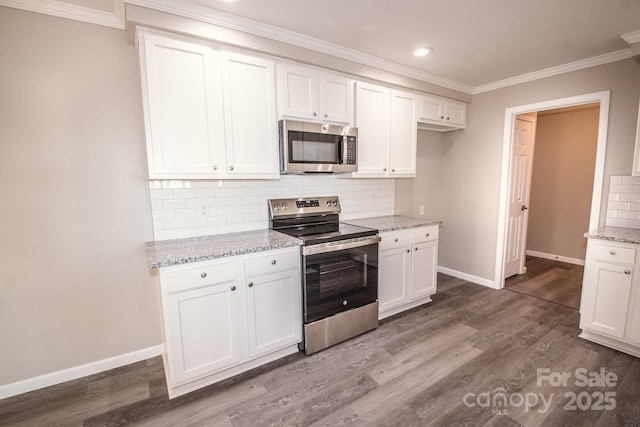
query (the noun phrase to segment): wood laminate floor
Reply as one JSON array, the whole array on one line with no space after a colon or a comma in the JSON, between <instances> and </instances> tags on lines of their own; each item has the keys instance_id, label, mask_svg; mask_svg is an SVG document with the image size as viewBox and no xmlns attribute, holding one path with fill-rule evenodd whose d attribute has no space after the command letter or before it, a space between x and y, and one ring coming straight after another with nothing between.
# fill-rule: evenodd
<instances>
[{"instance_id":1,"label":"wood laminate floor","mask_svg":"<svg viewBox=\"0 0 640 427\"><path fill-rule=\"evenodd\" d=\"M535 257L527 256L526 261L527 273L520 275L516 275L506 279L505 284L506 289L577 309L579 308L584 268L583 266Z\"/></svg>"},{"instance_id":2,"label":"wood laminate floor","mask_svg":"<svg viewBox=\"0 0 640 427\"><path fill-rule=\"evenodd\" d=\"M480 426L640 426L640 359L577 338L579 315L576 309L507 290L493 290L448 276L438 275L438 292L430 303L384 321L378 329L308 357L298 354L223 382L172 400L168 400L161 360L157 358L0 401L0 424L10 426L285 426L444 426L457 425ZM604 372L610 382L602 384L582 384L582 374L599 375Z\"/></svg>"}]
</instances>

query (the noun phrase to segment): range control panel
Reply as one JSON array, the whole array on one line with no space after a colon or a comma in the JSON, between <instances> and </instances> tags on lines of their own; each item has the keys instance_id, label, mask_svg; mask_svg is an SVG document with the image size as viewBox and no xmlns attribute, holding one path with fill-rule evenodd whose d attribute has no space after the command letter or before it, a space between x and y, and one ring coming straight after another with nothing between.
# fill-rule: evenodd
<instances>
[{"instance_id":1,"label":"range control panel","mask_svg":"<svg viewBox=\"0 0 640 427\"><path fill-rule=\"evenodd\" d=\"M314 216L326 214L339 214L341 210L340 204L338 196L331 196L329 197L304 198L272 199L268 201L271 218Z\"/></svg>"}]
</instances>

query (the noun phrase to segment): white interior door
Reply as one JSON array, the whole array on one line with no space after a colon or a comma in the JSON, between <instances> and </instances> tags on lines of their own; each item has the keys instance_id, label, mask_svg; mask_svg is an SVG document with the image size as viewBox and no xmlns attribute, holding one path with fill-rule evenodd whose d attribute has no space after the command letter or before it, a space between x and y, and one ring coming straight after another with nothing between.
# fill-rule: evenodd
<instances>
[{"instance_id":1,"label":"white interior door","mask_svg":"<svg viewBox=\"0 0 640 427\"><path fill-rule=\"evenodd\" d=\"M528 209L535 128L535 117L522 115L515 118L512 145L510 173L506 243L504 265L504 277L508 278L516 274L523 274L525 270L525 258Z\"/></svg>"}]
</instances>

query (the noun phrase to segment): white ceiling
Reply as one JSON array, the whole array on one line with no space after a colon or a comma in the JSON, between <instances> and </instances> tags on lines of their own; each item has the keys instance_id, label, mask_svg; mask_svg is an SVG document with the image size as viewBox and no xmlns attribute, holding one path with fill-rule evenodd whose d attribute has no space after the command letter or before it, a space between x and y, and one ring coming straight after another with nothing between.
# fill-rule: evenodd
<instances>
[{"instance_id":1,"label":"white ceiling","mask_svg":"<svg viewBox=\"0 0 640 427\"><path fill-rule=\"evenodd\" d=\"M202 17L219 24L294 43L383 68L464 92L476 93L527 80L631 57L631 50L621 35L637 49L640 45L640 0L268 0L0 0L0 4L124 29L124 2L194 17ZM412 50L426 45L434 49L433 54L420 58L412 57Z\"/></svg>"},{"instance_id":2,"label":"white ceiling","mask_svg":"<svg viewBox=\"0 0 640 427\"><path fill-rule=\"evenodd\" d=\"M476 87L549 68L625 50L629 47L619 36L640 30L640 0L393 0L238 0L231 2L220 0L189 0L193 3L268 24L335 44L472 87ZM412 51L419 46L432 46L435 52L419 59L412 56Z\"/></svg>"}]
</instances>

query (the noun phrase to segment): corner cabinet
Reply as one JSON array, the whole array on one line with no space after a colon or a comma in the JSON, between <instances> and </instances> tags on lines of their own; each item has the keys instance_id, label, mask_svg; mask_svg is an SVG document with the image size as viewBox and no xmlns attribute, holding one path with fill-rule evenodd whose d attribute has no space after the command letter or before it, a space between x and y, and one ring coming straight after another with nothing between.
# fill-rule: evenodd
<instances>
[{"instance_id":1,"label":"corner cabinet","mask_svg":"<svg viewBox=\"0 0 640 427\"><path fill-rule=\"evenodd\" d=\"M421 228L383 233L380 234L381 240L379 244L379 319L384 318L431 301L431 295L436 294L437 284L437 268L438 226L430 226Z\"/></svg>"},{"instance_id":2,"label":"corner cabinet","mask_svg":"<svg viewBox=\"0 0 640 427\"><path fill-rule=\"evenodd\" d=\"M618 350L640 357L640 285L638 275L638 245L593 239L589 239L587 249L580 309L581 316L580 321L581 337Z\"/></svg>"},{"instance_id":3,"label":"corner cabinet","mask_svg":"<svg viewBox=\"0 0 640 427\"><path fill-rule=\"evenodd\" d=\"M275 87L275 65L271 60L216 49L210 46L141 30L138 35L141 68L144 114L150 179L223 179L227 178L262 179L279 177Z\"/></svg>"},{"instance_id":4,"label":"corner cabinet","mask_svg":"<svg viewBox=\"0 0 640 427\"><path fill-rule=\"evenodd\" d=\"M466 128L466 104L448 99L424 95L420 97L420 111L418 119L420 129L439 131L442 132Z\"/></svg>"},{"instance_id":5,"label":"corner cabinet","mask_svg":"<svg viewBox=\"0 0 640 427\"><path fill-rule=\"evenodd\" d=\"M166 351L164 357L169 396L173 398L248 370L298 351L297 344L302 340L302 333L300 257L299 247L283 249L215 260L160 268L160 277L162 292L164 331Z\"/></svg>"},{"instance_id":6,"label":"corner cabinet","mask_svg":"<svg viewBox=\"0 0 640 427\"><path fill-rule=\"evenodd\" d=\"M416 170L417 142L417 118L418 96L412 93L389 89L381 86L358 82L356 86L356 125L358 129L358 171L349 176L354 178L407 177L415 177Z\"/></svg>"},{"instance_id":7,"label":"corner cabinet","mask_svg":"<svg viewBox=\"0 0 640 427\"><path fill-rule=\"evenodd\" d=\"M279 116L303 119L307 121L323 121L347 124L354 124L354 80L344 76L315 69L291 64L278 64L278 84Z\"/></svg>"}]
</instances>

